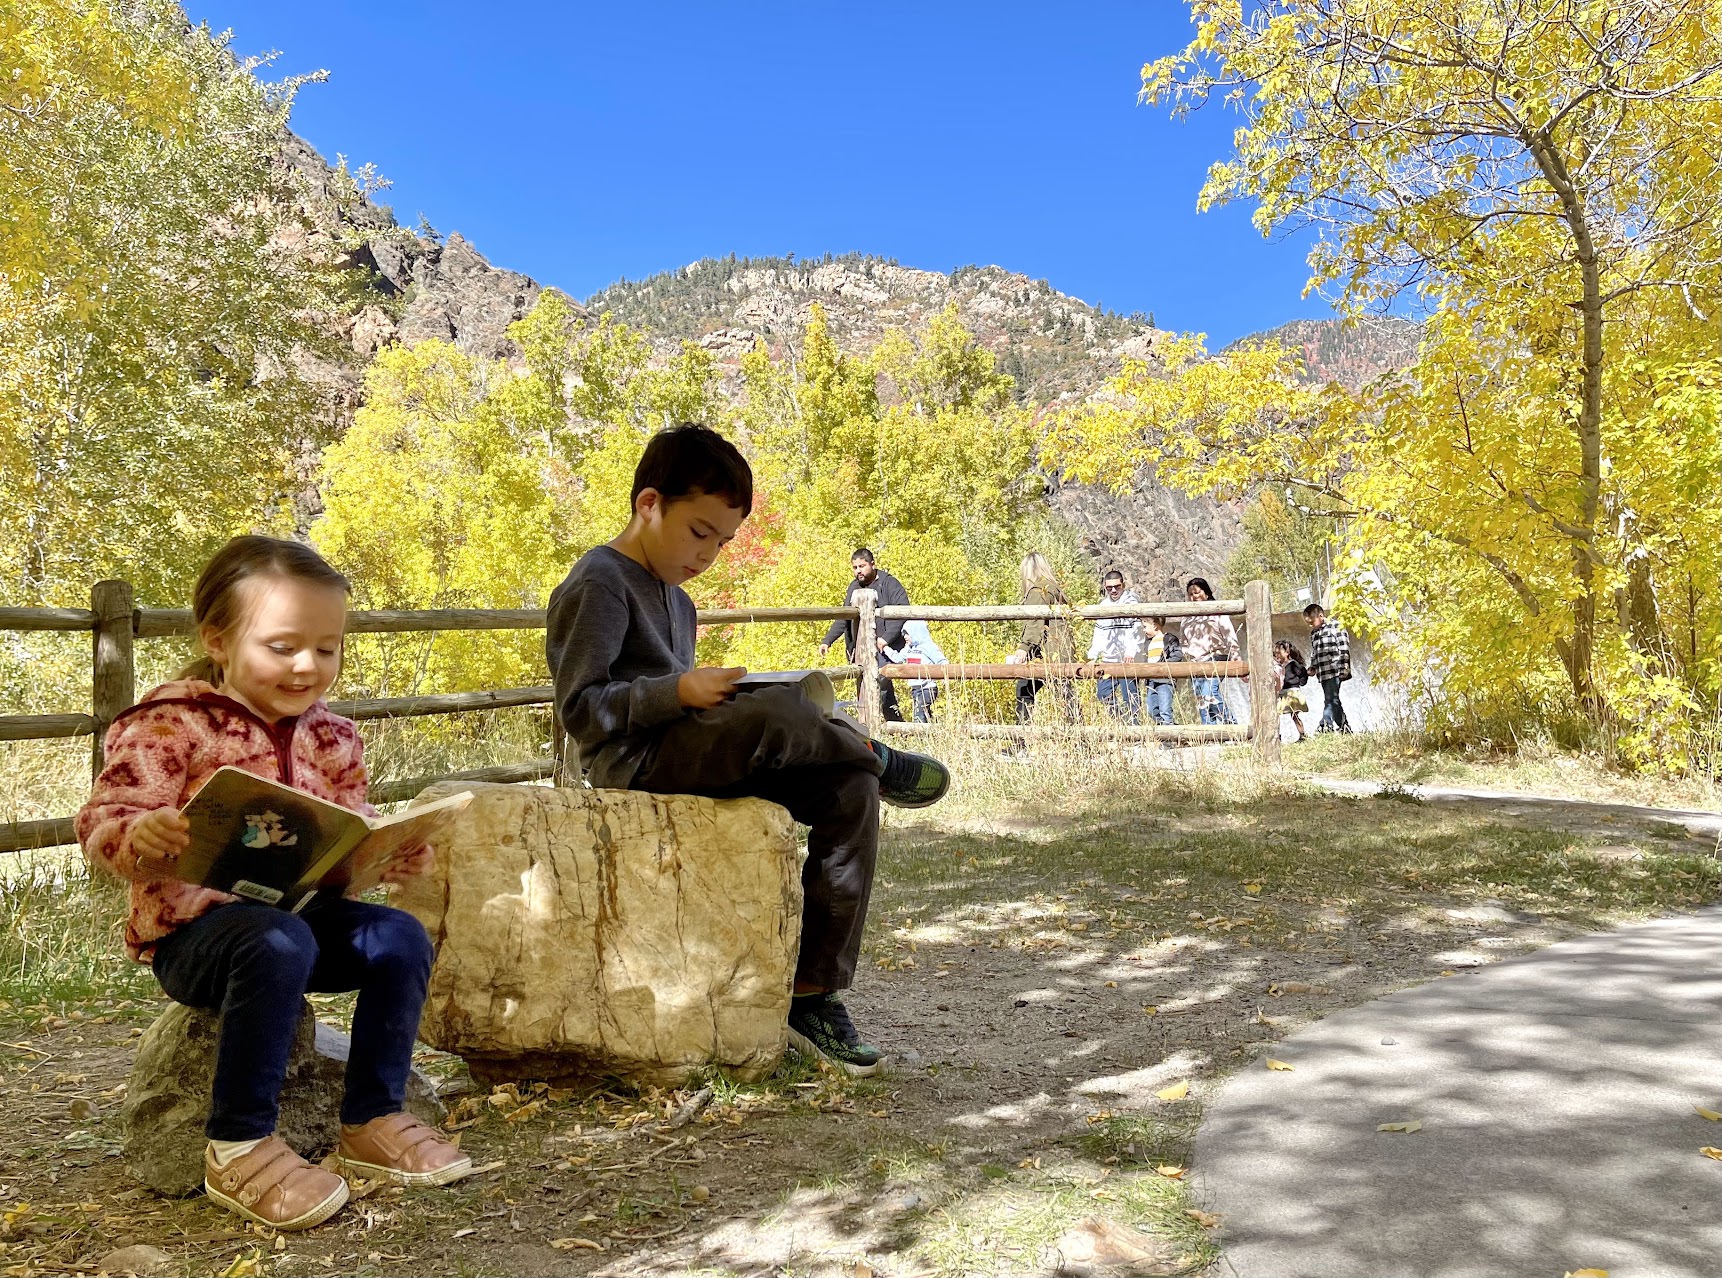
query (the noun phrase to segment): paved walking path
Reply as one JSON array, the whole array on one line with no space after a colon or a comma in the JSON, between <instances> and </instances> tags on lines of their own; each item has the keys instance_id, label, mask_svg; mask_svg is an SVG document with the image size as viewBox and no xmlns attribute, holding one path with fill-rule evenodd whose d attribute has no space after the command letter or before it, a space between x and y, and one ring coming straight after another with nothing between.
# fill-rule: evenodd
<instances>
[{"instance_id":1,"label":"paved walking path","mask_svg":"<svg viewBox=\"0 0 1722 1278\"><path fill-rule=\"evenodd\" d=\"M1577 939L1338 1012L1276 1045L1272 1054L1295 1067L1290 1073L1253 1066L1229 1080L1210 1104L1196 1145L1194 1191L1202 1208L1223 1214L1221 1273L1254 1278L1551 1278L1586 1267L1608 1270L1612 1278L1712 1278L1722 1271L1722 1163L1700 1155L1703 1146L1722 1146L1722 1123L1703 1120L1694 1105L1722 1111L1722 905ZM1414 1120L1424 1124L1415 1134L1378 1133L1377 1124Z\"/></svg>"}]
</instances>

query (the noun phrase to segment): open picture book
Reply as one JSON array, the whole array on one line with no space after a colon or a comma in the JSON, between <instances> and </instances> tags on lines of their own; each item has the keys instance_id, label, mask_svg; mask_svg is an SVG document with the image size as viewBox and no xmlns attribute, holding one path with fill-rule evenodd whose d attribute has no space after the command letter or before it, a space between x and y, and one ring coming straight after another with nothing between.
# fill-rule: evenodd
<instances>
[{"instance_id":1,"label":"open picture book","mask_svg":"<svg viewBox=\"0 0 1722 1278\"><path fill-rule=\"evenodd\" d=\"M213 775L182 810L190 828L190 844L176 860L174 876L184 881L291 910L300 909L318 889L362 891L376 885L390 861L399 853L432 842L473 799L468 790L389 816L370 817L235 767L222 767Z\"/></svg>"}]
</instances>

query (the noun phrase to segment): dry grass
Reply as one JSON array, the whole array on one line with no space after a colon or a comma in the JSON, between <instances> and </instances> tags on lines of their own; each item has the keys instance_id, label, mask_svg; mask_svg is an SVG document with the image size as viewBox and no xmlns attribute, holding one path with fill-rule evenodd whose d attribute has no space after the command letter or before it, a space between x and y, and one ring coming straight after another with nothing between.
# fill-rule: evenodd
<instances>
[{"instance_id":1,"label":"dry grass","mask_svg":"<svg viewBox=\"0 0 1722 1278\"><path fill-rule=\"evenodd\" d=\"M1713 775L1670 776L1622 771L1596 752L1565 750L1541 740L1522 740L1512 752L1489 748L1466 750L1432 748L1413 732L1401 731L1363 734L1321 734L1283 748L1286 768L1306 773L1400 785L1427 785L1539 794L1676 809L1715 810L1722 808L1722 791Z\"/></svg>"},{"instance_id":2,"label":"dry grass","mask_svg":"<svg viewBox=\"0 0 1722 1278\"><path fill-rule=\"evenodd\" d=\"M1049 1245L1081 1216L1102 1215L1153 1233L1193 1267L1215 1255L1207 1233L1186 1215L1183 1183L1153 1169L1187 1165L1205 1096L1299 1025L1382 992L1586 930L1717 899L1714 847L1624 825L1585 834L1457 813L1435 804L1313 795L1282 775L1211 763L1212 754L1064 739L1002 758L1000 745L946 733L926 745L953 764L954 793L935 809L889 813L854 1007L862 1028L900 1056L888 1078L858 1082L791 1062L765 1085L714 1078L711 1108L685 1130L650 1133L688 1094L598 1091L466 1097L455 1112L469 1150L500 1168L434 1194L376 1193L322 1228L280 1243L241 1228L202 1201L168 1202L129 1189L117 1157L117 1102L100 1097L125 1080L131 1033L161 1006L151 978L117 956L118 899L63 852L12 861L0 881L0 1077L14 1099L0 1120L0 1208L33 1207L12 1224L0 1270L62 1273L126 1239L167 1247L185 1273L327 1274L494 1273L855 1274L1012 1274L1043 1266ZM68 1104L88 1095L103 1111L85 1124L68 1121ZM1191 1084L1187 1099L1162 1102L1154 1092L1179 1079ZM458 1061L428 1056L430 1068L458 1083ZM323 1015L338 1020L346 1002L322 999ZM620 1141L590 1137L620 1127L637 1133ZM603 1250L554 1244L578 1236Z\"/></svg>"}]
</instances>

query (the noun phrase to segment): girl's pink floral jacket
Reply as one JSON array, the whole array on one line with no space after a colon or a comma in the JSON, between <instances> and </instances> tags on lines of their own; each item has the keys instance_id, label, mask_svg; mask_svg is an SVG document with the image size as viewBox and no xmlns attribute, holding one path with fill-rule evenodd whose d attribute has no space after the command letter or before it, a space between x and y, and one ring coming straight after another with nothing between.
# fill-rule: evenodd
<instances>
[{"instance_id":1,"label":"girl's pink floral jacket","mask_svg":"<svg viewBox=\"0 0 1722 1278\"><path fill-rule=\"evenodd\" d=\"M201 680L189 679L163 684L117 718L105 736L105 764L74 824L87 859L132 882L125 945L134 960L149 962L157 939L235 897L175 880L140 881L131 841L132 826L148 810L183 806L219 767L238 767L368 815L376 812L366 801L367 779L362 743L354 724L320 702L296 719L284 719L272 727L247 708Z\"/></svg>"}]
</instances>

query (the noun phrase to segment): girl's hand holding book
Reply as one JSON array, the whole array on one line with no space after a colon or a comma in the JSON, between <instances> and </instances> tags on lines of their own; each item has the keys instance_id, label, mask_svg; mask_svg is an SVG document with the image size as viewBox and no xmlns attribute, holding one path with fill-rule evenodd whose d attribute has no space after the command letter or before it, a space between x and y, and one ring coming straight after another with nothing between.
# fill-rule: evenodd
<instances>
[{"instance_id":1,"label":"girl's hand holding book","mask_svg":"<svg viewBox=\"0 0 1722 1278\"><path fill-rule=\"evenodd\" d=\"M173 863L189 844L189 824L177 808L159 808L146 813L132 826L131 845L140 879L156 879L172 877Z\"/></svg>"}]
</instances>

